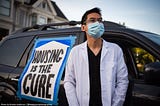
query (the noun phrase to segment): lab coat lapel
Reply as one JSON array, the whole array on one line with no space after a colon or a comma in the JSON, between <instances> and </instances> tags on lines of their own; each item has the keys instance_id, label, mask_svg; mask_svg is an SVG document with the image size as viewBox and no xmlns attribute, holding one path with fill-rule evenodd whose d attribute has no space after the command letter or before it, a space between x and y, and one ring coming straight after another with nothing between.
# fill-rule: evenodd
<instances>
[{"instance_id":1,"label":"lab coat lapel","mask_svg":"<svg viewBox=\"0 0 160 106\"><path fill-rule=\"evenodd\" d=\"M89 94L90 90L89 77L89 68L88 57L87 46L87 42L84 42L81 46L81 50L83 51L79 51L82 53L82 56L79 58L82 59L83 65L82 70L79 71L83 71L82 72L81 76L82 74L81 79L82 77L81 81L83 82L83 90L81 92L82 98L85 102L86 101L83 105L84 106L88 106L89 104Z\"/></svg>"},{"instance_id":2,"label":"lab coat lapel","mask_svg":"<svg viewBox=\"0 0 160 106\"><path fill-rule=\"evenodd\" d=\"M85 60L86 64L88 64L88 57L87 46L87 42L85 42L81 45L82 53L82 58ZM87 65L87 66L88 66L89 65Z\"/></svg>"},{"instance_id":3,"label":"lab coat lapel","mask_svg":"<svg viewBox=\"0 0 160 106\"><path fill-rule=\"evenodd\" d=\"M81 45L81 48L83 52L81 53L83 53L82 56L86 63L87 64L88 64L88 58L87 45L87 41L85 42ZM101 57L101 63L102 61L106 54L107 54L108 50L107 48L108 48L107 42L103 40L102 52ZM87 65L87 66L88 66L89 65Z\"/></svg>"},{"instance_id":4,"label":"lab coat lapel","mask_svg":"<svg viewBox=\"0 0 160 106\"><path fill-rule=\"evenodd\" d=\"M101 56L101 62L102 62L105 56L108 52L108 51L107 47L108 49L107 41L106 43L103 39L102 51Z\"/></svg>"}]
</instances>

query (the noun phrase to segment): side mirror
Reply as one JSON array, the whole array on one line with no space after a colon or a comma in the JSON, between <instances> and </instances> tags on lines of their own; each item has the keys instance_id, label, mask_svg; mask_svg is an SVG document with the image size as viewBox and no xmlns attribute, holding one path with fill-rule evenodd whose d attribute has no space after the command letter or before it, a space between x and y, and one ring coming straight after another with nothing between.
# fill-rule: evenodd
<instances>
[{"instance_id":1,"label":"side mirror","mask_svg":"<svg viewBox=\"0 0 160 106\"><path fill-rule=\"evenodd\" d=\"M160 62L155 62L147 64L146 64L144 68L144 81L149 84L152 84L160 86Z\"/></svg>"}]
</instances>

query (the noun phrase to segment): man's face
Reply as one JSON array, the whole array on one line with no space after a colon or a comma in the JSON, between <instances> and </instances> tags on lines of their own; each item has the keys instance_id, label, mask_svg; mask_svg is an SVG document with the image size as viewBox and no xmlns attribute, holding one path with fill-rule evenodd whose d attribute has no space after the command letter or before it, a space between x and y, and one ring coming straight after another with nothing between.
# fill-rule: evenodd
<instances>
[{"instance_id":1,"label":"man's face","mask_svg":"<svg viewBox=\"0 0 160 106\"><path fill-rule=\"evenodd\" d=\"M100 15L97 13L91 13L90 15L89 13L85 22L86 24L81 26L82 31L83 31L87 32L88 30L88 24L95 23L93 22L99 21L97 22L102 22L102 18L101 15Z\"/></svg>"}]
</instances>

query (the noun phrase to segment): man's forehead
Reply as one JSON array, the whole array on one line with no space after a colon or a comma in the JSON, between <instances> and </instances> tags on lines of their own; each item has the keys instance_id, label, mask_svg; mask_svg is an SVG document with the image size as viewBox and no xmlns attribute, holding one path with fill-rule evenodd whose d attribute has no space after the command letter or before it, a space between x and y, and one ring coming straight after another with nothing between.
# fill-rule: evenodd
<instances>
[{"instance_id":1,"label":"man's forehead","mask_svg":"<svg viewBox=\"0 0 160 106\"><path fill-rule=\"evenodd\" d=\"M101 18L101 15L97 13L91 13L87 15L87 18Z\"/></svg>"}]
</instances>

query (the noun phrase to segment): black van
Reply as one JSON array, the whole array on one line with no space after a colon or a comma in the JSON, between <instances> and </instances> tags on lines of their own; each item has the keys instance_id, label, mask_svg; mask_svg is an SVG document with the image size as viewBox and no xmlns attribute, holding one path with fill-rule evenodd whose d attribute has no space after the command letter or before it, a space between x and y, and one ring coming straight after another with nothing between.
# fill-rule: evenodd
<instances>
[{"instance_id":1,"label":"black van","mask_svg":"<svg viewBox=\"0 0 160 106\"><path fill-rule=\"evenodd\" d=\"M105 27L105 31L103 37L106 41L113 42L119 45L122 49L124 53L124 57L128 68L129 78L130 81L124 106L158 106L160 103L160 35L144 31L127 28L124 26L111 22L105 21L104 23ZM71 21L71 22L41 25L37 25L32 27L24 28L13 33L5 37L0 43L0 104L34 104L39 102L26 100L25 99L19 100L16 94L17 90L17 83L20 76L25 66L31 55L32 50L35 43L35 39L42 38L47 38L66 37L71 35L76 36L76 40L75 45L79 44L85 41L86 39L84 32L81 31L80 27L76 26L67 28L69 26L79 24L80 22ZM59 106L68 106L63 86L63 76L59 91L58 100ZM65 27L60 27L63 25L68 25Z\"/></svg>"}]
</instances>

